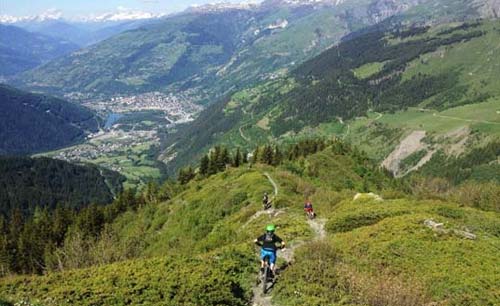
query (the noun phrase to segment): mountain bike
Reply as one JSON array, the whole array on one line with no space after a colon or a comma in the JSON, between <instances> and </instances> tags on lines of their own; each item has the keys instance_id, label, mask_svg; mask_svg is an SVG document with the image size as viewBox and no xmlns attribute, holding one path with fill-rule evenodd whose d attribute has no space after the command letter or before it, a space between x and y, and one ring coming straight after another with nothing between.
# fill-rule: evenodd
<instances>
[{"instance_id":1,"label":"mountain bike","mask_svg":"<svg viewBox=\"0 0 500 306\"><path fill-rule=\"evenodd\" d=\"M306 214L308 219L311 220L313 220L316 216L316 215L313 210L306 210Z\"/></svg>"},{"instance_id":2,"label":"mountain bike","mask_svg":"<svg viewBox=\"0 0 500 306\"><path fill-rule=\"evenodd\" d=\"M271 270L269 260L269 256L265 256L264 259L264 268L262 272L261 271L261 276L262 290L263 294L266 294L268 287L268 285L267 285L270 280L272 281L274 277Z\"/></svg>"},{"instance_id":3,"label":"mountain bike","mask_svg":"<svg viewBox=\"0 0 500 306\"><path fill-rule=\"evenodd\" d=\"M269 201L266 202L268 203L263 203L263 207L265 211L266 210L272 207L272 204L273 200L269 200Z\"/></svg>"}]
</instances>

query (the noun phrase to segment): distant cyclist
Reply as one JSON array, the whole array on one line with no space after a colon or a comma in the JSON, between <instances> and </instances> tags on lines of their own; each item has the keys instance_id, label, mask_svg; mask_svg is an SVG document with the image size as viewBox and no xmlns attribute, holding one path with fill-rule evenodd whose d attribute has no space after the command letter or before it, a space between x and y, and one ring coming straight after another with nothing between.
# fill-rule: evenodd
<instances>
[{"instance_id":1,"label":"distant cyclist","mask_svg":"<svg viewBox=\"0 0 500 306\"><path fill-rule=\"evenodd\" d=\"M276 228L274 224L270 224L266 226L266 233L260 236L256 239L254 241L256 244L262 247L260 255L261 257L261 273L263 273L265 263L263 259L267 256L269 259L271 271L275 274L276 253L278 247L283 248L285 247L285 242L279 237L275 233Z\"/></svg>"},{"instance_id":2,"label":"distant cyclist","mask_svg":"<svg viewBox=\"0 0 500 306\"><path fill-rule=\"evenodd\" d=\"M308 217L312 219L313 217L314 219L315 215L311 201L307 200L305 204L304 205L304 210Z\"/></svg>"},{"instance_id":3,"label":"distant cyclist","mask_svg":"<svg viewBox=\"0 0 500 306\"><path fill-rule=\"evenodd\" d=\"M265 209L269 208L270 200L269 202L269 197L267 192L265 192L263 198L262 202L264 207L264 209Z\"/></svg>"}]
</instances>

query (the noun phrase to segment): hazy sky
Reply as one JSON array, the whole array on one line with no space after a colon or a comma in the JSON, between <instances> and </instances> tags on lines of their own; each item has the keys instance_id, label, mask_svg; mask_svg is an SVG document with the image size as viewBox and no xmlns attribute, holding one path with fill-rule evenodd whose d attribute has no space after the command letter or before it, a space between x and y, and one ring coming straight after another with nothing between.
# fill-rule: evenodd
<instances>
[{"instance_id":1,"label":"hazy sky","mask_svg":"<svg viewBox=\"0 0 500 306\"><path fill-rule=\"evenodd\" d=\"M228 1L214 0L0 0L0 15L11 15L15 16L36 15L51 9L61 10L65 17L69 17L114 11L119 7L145 11L156 13L168 13L182 10L191 5L218 2L242 2L242 0L232 0Z\"/></svg>"}]
</instances>

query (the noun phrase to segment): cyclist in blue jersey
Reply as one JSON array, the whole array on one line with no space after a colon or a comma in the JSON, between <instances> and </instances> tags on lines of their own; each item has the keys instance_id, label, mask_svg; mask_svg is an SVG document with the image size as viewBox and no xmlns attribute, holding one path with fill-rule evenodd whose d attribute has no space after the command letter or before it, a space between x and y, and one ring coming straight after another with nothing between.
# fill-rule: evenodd
<instances>
[{"instance_id":1,"label":"cyclist in blue jersey","mask_svg":"<svg viewBox=\"0 0 500 306\"><path fill-rule=\"evenodd\" d=\"M285 243L280 237L275 234L276 227L272 224L266 226L266 233L260 236L256 239L254 241L257 245L261 246L261 272L263 271L265 263L264 260L265 256L269 257L270 267L274 275L275 270L276 256L277 248L285 248Z\"/></svg>"}]
</instances>

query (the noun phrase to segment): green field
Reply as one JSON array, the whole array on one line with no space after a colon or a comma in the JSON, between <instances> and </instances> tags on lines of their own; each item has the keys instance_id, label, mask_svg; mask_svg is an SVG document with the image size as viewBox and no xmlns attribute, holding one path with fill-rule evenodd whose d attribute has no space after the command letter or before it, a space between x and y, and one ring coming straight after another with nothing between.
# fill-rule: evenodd
<instances>
[{"instance_id":1,"label":"green field","mask_svg":"<svg viewBox=\"0 0 500 306\"><path fill-rule=\"evenodd\" d=\"M109 137L93 139L88 141L84 144L52 152L36 155L70 160L75 161L95 164L108 169L116 171L124 175L127 179L124 183L124 187L133 188L140 188L150 181L157 181L163 176L155 158L155 142L146 139L138 143L134 143L132 139L124 139L120 136L118 137Z\"/></svg>"},{"instance_id":2,"label":"green field","mask_svg":"<svg viewBox=\"0 0 500 306\"><path fill-rule=\"evenodd\" d=\"M466 126L478 131L489 134L500 135L500 98L495 98L483 103L473 104L449 109L445 111L441 112L411 108L405 111L394 114L385 114L379 121L392 127L403 128L418 130L418 129L437 134L443 134Z\"/></svg>"},{"instance_id":3,"label":"green field","mask_svg":"<svg viewBox=\"0 0 500 306\"><path fill-rule=\"evenodd\" d=\"M383 67L385 64L385 62L375 62L371 63L365 64L353 70L354 75L358 78L360 79L364 79L369 77L381 71Z\"/></svg>"}]
</instances>

